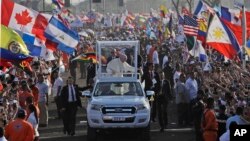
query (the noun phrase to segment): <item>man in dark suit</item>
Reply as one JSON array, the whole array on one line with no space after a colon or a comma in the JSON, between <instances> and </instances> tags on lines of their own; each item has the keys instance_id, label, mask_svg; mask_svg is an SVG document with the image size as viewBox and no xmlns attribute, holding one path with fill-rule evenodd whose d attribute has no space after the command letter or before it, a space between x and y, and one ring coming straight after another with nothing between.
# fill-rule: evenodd
<instances>
[{"instance_id":1,"label":"man in dark suit","mask_svg":"<svg viewBox=\"0 0 250 141\"><path fill-rule=\"evenodd\" d=\"M158 72L154 70L154 66L153 63L147 63L147 66L142 77L142 81L141 81L142 83L145 79L145 87L144 89L146 93L147 90L151 90L155 92L155 95L153 97L154 101L152 101L151 106L152 110L151 115L151 119L154 123L155 122L155 118L157 113L156 105L157 107L157 97L159 93L161 85L160 80L159 74Z\"/></svg>"},{"instance_id":2,"label":"man in dark suit","mask_svg":"<svg viewBox=\"0 0 250 141\"><path fill-rule=\"evenodd\" d=\"M91 61L88 66L87 69L87 77L86 84L89 85L90 85L91 81L92 78L93 80L96 75L96 65L92 62L94 61Z\"/></svg>"},{"instance_id":3,"label":"man in dark suit","mask_svg":"<svg viewBox=\"0 0 250 141\"><path fill-rule=\"evenodd\" d=\"M159 123L161 127L160 131L163 132L166 127L167 129L168 119L168 114L167 110L169 101L172 99L171 86L169 81L165 79L164 72L162 72L161 75L162 80L161 83L161 91L158 96L157 107L158 105L158 115Z\"/></svg>"},{"instance_id":4,"label":"man in dark suit","mask_svg":"<svg viewBox=\"0 0 250 141\"><path fill-rule=\"evenodd\" d=\"M74 81L73 80L74 84L76 80L76 74L77 62L75 61L70 61L76 56L72 56L72 54L69 59L70 60L69 63L69 67L70 75L73 77Z\"/></svg>"},{"instance_id":5,"label":"man in dark suit","mask_svg":"<svg viewBox=\"0 0 250 141\"><path fill-rule=\"evenodd\" d=\"M62 106L61 110L63 114L63 116L64 132L65 134L68 133L68 135L74 136L75 134L76 115L77 111L77 107L82 107L82 106L80 98L80 92L78 86L79 85L74 85L73 82L74 81L72 77L68 77L67 84L67 85L62 88L61 95L60 94L61 98Z\"/></svg>"}]
</instances>

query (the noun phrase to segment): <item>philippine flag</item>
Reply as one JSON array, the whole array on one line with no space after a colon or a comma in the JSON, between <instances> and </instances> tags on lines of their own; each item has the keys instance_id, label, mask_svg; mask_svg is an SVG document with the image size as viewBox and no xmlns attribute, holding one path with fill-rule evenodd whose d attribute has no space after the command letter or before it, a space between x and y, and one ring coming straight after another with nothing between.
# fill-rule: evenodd
<instances>
[{"instance_id":1,"label":"philippine flag","mask_svg":"<svg viewBox=\"0 0 250 141\"><path fill-rule=\"evenodd\" d=\"M214 15L214 16L210 24L206 41L207 44L212 47L218 51L226 57L230 59L234 59L236 56L241 54L241 51L239 45L237 41L231 32L228 28L228 27L223 24L220 20L217 15Z\"/></svg>"},{"instance_id":2,"label":"philippine flag","mask_svg":"<svg viewBox=\"0 0 250 141\"><path fill-rule=\"evenodd\" d=\"M77 45L79 41L79 37L77 33L71 30L62 23L61 21L54 17L52 17L45 31L45 36L50 40L54 42L58 43L58 47L57 48L66 53L71 54L74 52Z\"/></svg>"}]
</instances>

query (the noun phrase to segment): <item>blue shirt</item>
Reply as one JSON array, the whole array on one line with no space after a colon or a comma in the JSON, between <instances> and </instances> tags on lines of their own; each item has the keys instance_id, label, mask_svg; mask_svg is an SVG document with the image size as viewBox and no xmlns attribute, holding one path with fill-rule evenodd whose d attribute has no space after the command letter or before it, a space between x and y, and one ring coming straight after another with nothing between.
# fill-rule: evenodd
<instances>
[{"instance_id":1,"label":"blue shirt","mask_svg":"<svg viewBox=\"0 0 250 141\"><path fill-rule=\"evenodd\" d=\"M242 117L238 115L234 115L236 116L233 116L227 119L226 124L226 129L229 130L229 125L230 127L231 122L235 121L238 125L246 124L246 123L242 118Z\"/></svg>"},{"instance_id":2,"label":"blue shirt","mask_svg":"<svg viewBox=\"0 0 250 141\"><path fill-rule=\"evenodd\" d=\"M39 93L39 102L46 102L47 101L46 96L47 93L48 95L48 85L44 82L40 83L37 83L36 86L38 87Z\"/></svg>"},{"instance_id":3,"label":"blue shirt","mask_svg":"<svg viewBox=\"0 0 250 141\"><path fill-rule=\"evenodd\" d=\"M196 98L197 97L198 87L197 81L195 79L191 79L190 76L186 81L185 85L189 96L190 101Z\"/></svg>"}]
</instances>

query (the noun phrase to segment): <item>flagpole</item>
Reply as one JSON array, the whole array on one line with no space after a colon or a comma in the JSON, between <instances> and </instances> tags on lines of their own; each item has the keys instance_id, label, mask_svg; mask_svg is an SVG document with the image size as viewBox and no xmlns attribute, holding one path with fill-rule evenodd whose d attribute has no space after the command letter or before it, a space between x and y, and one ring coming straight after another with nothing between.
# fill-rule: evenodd
<instances>
[{"instance_id":1,"label":"flagpole","mask_svg":"<svg viewBox=\"0 0 250 141\"><path fill-rule=\"evenodd\" d=\"M244 71L246 68L246 58L245 60L246 54L245 56L246 52L245 50L246 44L246 20L245 7L243 3L242 8L243 13L242 26L242 35L243 33L242 38L243 38L242 41L243 39L242 49L243 61L242 66ZM245 4L245 1L244 2Z\"/></svg>"}]
</instances>

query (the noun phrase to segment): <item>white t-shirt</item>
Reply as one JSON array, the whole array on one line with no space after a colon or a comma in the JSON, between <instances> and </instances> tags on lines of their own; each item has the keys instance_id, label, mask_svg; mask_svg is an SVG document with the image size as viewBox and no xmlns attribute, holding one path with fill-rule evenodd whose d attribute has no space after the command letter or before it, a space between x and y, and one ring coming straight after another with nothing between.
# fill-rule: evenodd
<instances>
[{"instance_id":1,"label":"white t-shirt","mask_svg":"<svg viewBox=\"0 0 250 141\"><path fill-rule=\"evenodd\" d=\"M63 79L60 77L58 77L58 79L57 77L55 81L52 89L53 89L53 95L54 97L57 96L58 88L60 85L62 88L63 84ZM60 96L60 93L59 94Z\"/></svg>"}]
</instances>

